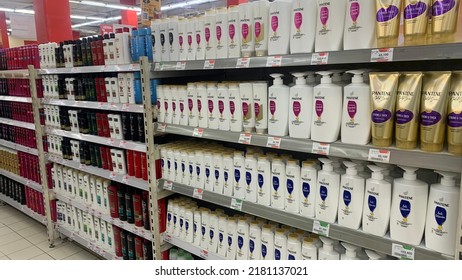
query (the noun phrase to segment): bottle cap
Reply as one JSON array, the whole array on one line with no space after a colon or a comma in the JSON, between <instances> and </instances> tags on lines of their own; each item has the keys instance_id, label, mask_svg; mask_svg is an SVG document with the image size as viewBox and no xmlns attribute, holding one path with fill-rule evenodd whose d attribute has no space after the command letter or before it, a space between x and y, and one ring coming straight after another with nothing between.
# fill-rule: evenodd
<instances>
[{"instance_id":1,"label":"bottle cap","mask_svg":"<svg viewBox=\"0 0 462 280\"><path fill-rule=\"evenodd\" d=\"M416 172L418 169L418 168L406 166L398 165L399 167L405 171L403 174L403 178L407 180L416 180L417 177Z\"/></svg>"},{"instance_id":2,"label":"bottle cap","mask_svg":"<svg viewBox=\"0 0 462 280\"><path fill-rule=\"evenodd\" d=\"M350 161L344 161L343 164L347 167L346 174L349 175L357 175L358 173L357 169L356 168L356 163L354 163Z\"/></svg>"},{"instance_id":3,"label":"bottle cap","mask_svg":"<svg viewBox=\"0 0 462 280\"><path fill-rule=\"evenodd\" d=\"M383 167L380 167L376 165L368 165L368 168L372 171L371 178L374 179L379 180L383 180L384 176L384 174L382 173L384 169Z\"/></svg>"},{"instance_id":4,"label":"bottle cap","mask_svg":"<svg viewBox=\"0 0 462 280\"><path fill-rule=\"evenodd\" d=\"M322 170L327 171L333 171L333 169L332 160L331 160L327 158L319 158L319 161L323 164L322 169Z\"/></svg>"},{"instance_id":5,"label":"bottle cap","mask_svg":"<svg viewBox=\"0 0 462 280\"><path fill-rule=\"evenodd\" d=\"M352 79L352 83L362 83L364 82L364 78L363 76L365 71L363 70L351 70L346 72L354 75Z\"/></svg>"},{"instance_id":6,"label":"bottle cap","mask_svg":"<svg viewBox=\"0 0 462 280\"><path fill-rule=\"evenodd\" d=\"M321 81L322 84L331 84L332 82L332 80L331 75L334 73L327 71L320 71L315 73L322 76Z\"/></svg>"},{"instance_id":7,"label":"bottle cap","mask_svg":"<svg viewBox=\"0 0 462 280\"><path fill-rule=\"evenodd\" d=\"M441 179L441 184L445 186L455 186L455 178L458 177L458 174L452 172L440 171L433 171L436 173L442 176Z\"/></svg>"}]
</instances>

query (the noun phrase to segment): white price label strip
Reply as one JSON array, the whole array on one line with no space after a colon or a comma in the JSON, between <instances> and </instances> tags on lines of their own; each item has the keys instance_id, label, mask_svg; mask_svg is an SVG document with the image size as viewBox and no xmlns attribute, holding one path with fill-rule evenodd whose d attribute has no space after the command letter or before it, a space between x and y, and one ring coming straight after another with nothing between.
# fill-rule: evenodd
<instances>
[{"instance_id":1,"label":"white price label strip","mask_svg":"<svg viewBox=\"0 0 462 280\"><path fill-rule=\"evenodd\" d=\"M238 60L237 58L236 68L249 68L250 64L250 58L239 58Z\"/></svg>"},{"instance_id":2,"label":"white price label strip","mask_svg":"<svg viewBox=\"0 0 462 280\"><path fill-rule=\"evenodd\" d=\"M177 62L175 69L178 70L185 70L186 64L186 62Z\"/></svg>"},{"instance_id":3,"label":"white price label strip","mask_svg":"<svg viewBox=\"0 0 462 280\"><path fill-rule=\"evenodd\" d=\"M313 225L313 233L320 234L318 235L327 236L328 238L329 234L330 225L329 223L317 220L314 220Z\"/></svg>"},{"instance_id":4,"label":"white price label strip","mask_svg":"<svg viewBox=\"0 0 462 280\"><path fill-rule=\"evenodd\" d=\"M330 145L331 144L323 143L313 142L312 153L316 154L325 155L329 155Z\"/></svg>"},{"instance_id":5,"label":"white price label strip","mask_svg":"<svg viewBox=\"0 0 462 280\"><path fill-rule=\"evenodd\" d=\"M382 49L375 49L371 50L371 62L389 62L393 61L393 55L394 49L392 48L384 48Z\"/></svg>"},{"instance_id":6,"label":"white price label strip","mask_svg":"<svg viewBox=\"0 0 462 280\"><path fill-rule=\"evenodd\" d=\"M241 144L245 144L249 145L251 144L251 140L252 136L251 134L240 134L239 143Z\"/></svg>"},{"instance_id":7,"label":"white price label strip","mask_svg":"<svg viewBox=\"0 0 462 280\"><path fill-rule=\"evenodd\" d=\"M204 130L203 128L195 128L193 132L193 135L191 136L196 137L202 137Z\"/></svg>"},{"instance_id":8,"label":"white price label strip","mask_svg":"<svg viewBox=\"0 0 462 280\"><path fill-rule=\"evenodd\" d=\"M207 260L208 258L208 251L206 250L201 250L200 253L199 257L201 257L203 259Z\"/></svg>"},{"instance_id":9,"label":"white price label strip","mask_svg":"<svg viewBox=\"0 0 462 280\"><path fill-rule=\"evenodd\" d=\"M242 210L242 206L243 202L241 199L232 198L230 208L236 210L240 211Z\"/></svg>"},{"instance_id":10,"label":"white price label strip","mask_svg":"<svg viewBox=\"0 0 462 280\"><path fill-rule=\"evenodd\" d=\"M157 131L161 132L165 132L167 125L164 123L159 123L157 129Z\"/></svg>"},{"instance_id":11,"label":"white price label strip","mask_svg":"<svg viewBox=\"0 0 462 280\"><path fill-rule=\"evenodd\" d=\"M392 256L396 257L399 259L414 260L415 256L415 248L409 245L404 245L393 243L392 246Z\"/></svg>"},{"instance_id":12,"label":"white price label strip","mask_svg":"<svg viewBox=\"0 0 462 280\"><path fill-rule=\"evenodd\" d=\"M172 238L173 237L169 234L165 234L164 237L164 241L169 242L171 242Z\"/></svg>"},{"instance_id":13,"label":"white price label strip","mask_svg":"<svg viewBox=\"0 0 462 280\"><path fill-rule=\"evenodd\" d=\"M124 184L128 184L129 175L128 177L128 175L124 175L122 178L122 183Z\"/></svg>"},{"instance_id":14,"label":"white price label strip","mask_svg":"<svg viewBox=\"0 0 462 280\"><path fill-rule=\"evenodd\" d=\"M369 151L368 160L371 161L379 162L384 163L389 163L390 159L390 151L388 150L370 149Z\"/></svg>"},{"instance_id":15,"label":"white price label strip","mask_svg":"<svg viewBox=\"0 0 462 280\"><path fill-rule=\"evenodd\" d=\"M164 184L164 190L172 190L173 188L173 182L169 181L166 181Z\"/></svg>"},{"instance_id":16,"label":"white price label strip","mask_svg":"<svg viewBox=\"0 0 462 280\"><path fill-rule=\"evenodd\" d=\"M155 71L159 71L163 70L163 64L161 63L155 63Z\"/></svg>"},{"instance_id":17,"label":"white price label strip","mask_svg":"<svg viewBox=\"0 0 462 280\"><path fill-rule=\"evenodd\" d=\"M323 53L313 53L312 56L311 61L311 65L323 65L328 64L328 61L329 53L327 52Z\"/></svg>"},{"instance_id":18,"label":"white price label strip","mask_svg":"<svg viewBox=\"0 0 462 280\"><path fill-rule=\"evenodd\" d=\"M282 63L282 56L271 56L267 58L267 62L266 67L280 67Z\"/></svg>"},{"instance_id":19,"label":"white price label strip","mask_svg":"<svg viewBox=\"0 0 462 280\"><path fill-rule=\"evenodd\" d=\"M215 65L215 60L205 60L203 69L214 69Z\"/></svg>"},{"instance_id":20,"label":"white price label strip","mask_svg":"<svg viewBox=\"0 0 462 280\"><path fill-rule=\"evenodd\" d=\"M194 188L193 197L198 199L202 199L203 195L203 189L200 189L196 188L195 190Z\"/></svg>"},{"instance_id":21,"label":"white price label strip","mask_svg":"<svg viewBox=\"0 0 462 280\"><path fill-rule=\"evenodd\" d=\"M268 137L267 144L266 146L271 148L275 148L279 149L280 147L280 146L282 139L279 137Z\"/></svg>"}]
</instances>

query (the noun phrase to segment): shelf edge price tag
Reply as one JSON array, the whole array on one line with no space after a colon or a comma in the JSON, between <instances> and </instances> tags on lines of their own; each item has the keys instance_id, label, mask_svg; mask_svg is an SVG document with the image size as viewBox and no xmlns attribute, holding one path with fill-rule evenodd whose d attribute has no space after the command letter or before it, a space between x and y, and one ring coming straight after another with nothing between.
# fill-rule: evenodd
<instances>
[{"instance_id":1,"label":"shelf edge price tag","mask_svg":"<svg viewBox=\"0 0 462 280\"><path fill-rule=\"evenodd\" d=\"M278 137L268 137L266 148L267 147L271 148L275 148L279 149L280 147L280 143L281 145L282 138Z\"/></svg>"},{"instance_id":2,"label":"shelf edge price tag","mask_svg":"<svg viewBox=\"0 0 462 280\"><path fill-rule=\"evenodd\" d=\"M239 141L240 144L245 144L250 145L251 143L251 141L252 135L247 133L242 133L244 134L240 134Z\"/></svg>"},{"instance_id":3,"label":"shelf edge price tag","mask_svg":"<svg viewBox=\"0 0 462 280\"><path fill-rule=\"evenodd\" d=\"M328 52L323 52L325 53L313 53L311 59L311 65L323 65L328 64L328 60L329 54Z\"/></svg>"},{"instance_id":4,"label":"shelf edge price tag","mask_svg":"<svg viewBox=\"0 0 462 280\"><path fill-rule=\"evenodd\" d=\"M203 69L214 69L215 65L215 60L205 60Z\"/></svg>"},{"instance_id":5,"label":"shelf edge price tag","mask_svg":"<svg viewBox=\"0 0 462 280\"><path fill-rule=\"evenodd\" d=\"M163 65L160 63L155 63L155 71L159 71L163 69Z\"/></svg>"},{"instance_id":6,"label":"shelf edge price tag","mask_svg":"<svg viewBox=\"0 0 462 280\"><path fill-rule=\"evenodd\" d=\"M164 237L164 241L167 242L171 242L172 238L173 237L169 234L165 234Z\"/></svg>"},{"instance_id":7,"label":"shelf edge price tag","mask_svg":"<svg viewBox=\"0 0 462 280\"><path fill-rule=\"evenodd\" d=\"M173 182L171 181L166 181L164 184L163 189L166 190L172 190L173 188Z\"/></svg>"},{"instance_id":8,"label":"shelf edge price tag","mask_svg":"<svg viewBox=\"0 0 462 280\"><path fill-rule=\"evenodd\" d=\"M312 153L316 154L325 155L329 155L330 145L331 144L323 143L313 142L312 151Z\"/></svg>"},{"instance_id":9,"label":"shelf edge price tag","mask_svg":"<svg viewBox=\"0 0 462 280\"><path fill-rule=\"evenodd\" d=\"M202 137L204 130L203 128L195 128L192 135L194 137Z\"/></svg>"},{"instance_id":10,"label":"shelf edge price tag","mask_svg":"<svg viewBox=\"0 0 462 280\"><path fill-rule=\"evenodd\" d=\"M124 175L122 178L122 183L124 184L128 184L129 175Z\"/></svg>"},{"instance_id":11,"label":"shelf edge price tag","mask_svg":"<svg viewBox=\"0 0 462 280\"><path fill-rule=\"evenodd\" d=\"M202 199L203 195L203 189L201 189L195 188L193 193L193 197L198 199Z\"/></svg>"},{"instance_id":12,"label":"shelf edge price tag","mask_svg":"<svg viewBox=\"0 0 462 280\"><path fill-rule=\"evenodd\" d=\"M371 50L371 62L389 62L393 61L393 58L394 48L384 48L380 49L375 49Z\"/></svg>"},{"instance_id":13,"label":"shelf edge price tag","mask_svg":"<svg viewBox=\"0 0 462 280\"><path fill-rule=\"evenodd\" d=\"M114 172L110 172L109 174L109 178L112 179L114 179L116 177L116 173Z\"/></svg>"},{"instance_id":14,"label":"shelf edge price tag","mask_svg":"<svg viewBox=\"0 0 462 280\"><path fill-rule=\"evenodd\" d=\"M207 250L203 250L203 248L200 252L199 257L201 257L203 259L207 260L208 258L208 252Z\"/></svg>"},{"instance_id":15,"label":"shelf edge price tag","mask_svg":"<svg viewBox=\"0 0 462 280\"><path fill-rule=\"evenodd\" d=\"M241 199L232 198L230 208L236 210L240 211L242 210L242 206L243 202Z\"/></svg>"},{"instance_id":16,"label":"shelf edge price tag","mask_svg":"<svg viewBox=\"0 0 462 280\"><path fill-rule=\"evenodd\" d=\"M249 68L250 64L250 58L246 57L247 58L238 58L236 64L236 68Z\"/></svg>"},{"instance_id":17,"label":"shelf edge price tag","mask_svg":"<svg viewBox=\"0 0 462 280\"><path fill-rule=\"evenodd\" d=\"M267 59L266 67L280 67L282 63L282 56L269 56Z\"/></svg>"},{"instance_id":18,"label":"shelf edge price tag","mask_svg":"<svg viewBox=\"0 0 462 280\"><path fill-rule=\"evenodd\" d=\"M186 66L186 62L177 62L175 69L178 70L185 70Z\"/></svg>"},{"instance_id":19,"label":"shelf edge price tag","mask_svg":"<svg viewBox=\"0 0 462 280\"><path fill-rule=\"evenodd\" d=\"M168 124L163 123L159 123L157 129L157 131L161 132L165 132L167 125Z\"/></svg>"},{"instance_id":20,"label":"shelf edge price tag","mask_svg":"<svg viewBox=\"0 0 462 280\"><path fill-rule=\"evenodd\" d=\"M415 256L415 248L409 245L403 245L395 243L392 243L392 256L399 258L397 259L414 260Z\"/></svg>"},{"instance_id":21,"label":"shelf edge price tag","mask_svg":"<svg viewBox=\"0 0 462 280\"><path fill-rule=\"evenodd\" d=\"M313 225L313 233L328 237L329 235L330 225L329 223L317 220L314 220Z\"/></svg>"},{"instance_id":22,"label":"shelf edge price tag","mask_svg":"<svg viewBox=\"0 0 462 280\"><path fill-rule=\"evenodd\" d=\"M371 161L379 162L384 163L389 163L390 159L390 151L388 150L370 149L369 151L368 160Z\"/></svg>"}]
</instances>

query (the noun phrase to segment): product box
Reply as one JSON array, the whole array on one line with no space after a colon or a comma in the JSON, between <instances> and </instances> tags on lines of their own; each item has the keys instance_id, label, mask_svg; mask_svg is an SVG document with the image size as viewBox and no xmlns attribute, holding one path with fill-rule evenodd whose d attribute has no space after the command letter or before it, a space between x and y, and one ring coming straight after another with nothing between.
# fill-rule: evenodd
<instances>
[{"instance_id":1,"label":"product box","mask_svg":"<svg viewBox=\"0 0 462 280\"><path fill-rule=\"evenodd\" d=\"M151 19L152 20L156 18L160 18L161 5L160 0L144 0L142 1L141 2L141 11L142 9L141 16L141 25L146 27L150 27L151 23Z\"/></svg>"}]
</instances>

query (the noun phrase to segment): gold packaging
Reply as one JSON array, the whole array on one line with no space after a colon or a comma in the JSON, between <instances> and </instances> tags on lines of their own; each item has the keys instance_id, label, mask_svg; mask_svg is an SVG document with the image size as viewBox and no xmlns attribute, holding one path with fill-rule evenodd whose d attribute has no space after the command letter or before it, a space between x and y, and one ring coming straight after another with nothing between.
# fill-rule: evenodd
<instances>
[{"instance_id":1,"label":"gold packaging","mask_svg":"<svg viewBox=\"0 0 462 280\"><path fill-rule=\"evenodd\" d=\"M433 43L449 43L454 40L454 36L453 36L456 31L460 1L461 0L432 0L432 39Z\"/></svg>"},{"instance_id":2,"label":"gold packaging","mask_svg":"<svg viewBox=\"0 0 462 280\"><path fill-rule=\"evenodd\" d=\"M398 72L381 73L373 72L369 74L371 89L371 104L372 112L371 116L372 120L372 143L374 146L387 147L391 145L393 141L394 115L396 100L396 95L398 86L399 74Z\"/></svg>"},{"instance_id":3,"label":"gold packaging","mask_svg":"<svg viewBox=\"0 0 462 280\"><path fill-rule=\"evenodd\" d=\"M448 151L453 154L462 155L462 71L456 71L458 72L453 72L452 77L451 86L449 91L448 114L448 125L447 129Z\"/></svg>"},{"instance_id":4,"label":"gold packaging","mask_svg":"<svg viewBox=\"0 0 462 280\"><path fill-rule=\"evenodd\" d=\"M401 10L402 6L402 0L376 0L376 25L377 31L378 47L390 47L397 46L398 42L399 31Z\"/></svg>"},{"instance_id":5,"label":"gold packaging","mask_svg":"<svg viewBox=\"0 0 462 280\"><path fill-rule=\"evenodd\" d=\"M404 17L404 25L405 45L414 45L425 44L429 15L429 12L431 9L432 0L404 0L404 7L403 11Z\"/></svg>"},{"instance_id":6,"label":"gold packaging","mask_svg":"<svg viewBox=\"0 0 462 280\"><path fill-rule=\"evenodd\" d=\"M439 152L443 150L446 125L446 119L447 113L450 82L451 76L451 72L447 71L442 71L440 72L428 72L424 73L422 95L421 99L420 124L420 133L421 149L425 151L434 152Z\"/></svg>"},{"instance_id":7,"label":"gold packaging","mask_svg":"<svg viewBox=\"0 0 462 280\"><path fill-rule=\"evenodd\" d=\"M422 72L406 72L401 74L397 93L397 97L395 119L395 131L396 147L404 149L415 149L417 145L417 136L418 136L420 103L422 86Z\"/></svg>"}]
</instances>

